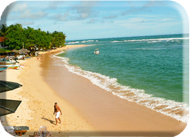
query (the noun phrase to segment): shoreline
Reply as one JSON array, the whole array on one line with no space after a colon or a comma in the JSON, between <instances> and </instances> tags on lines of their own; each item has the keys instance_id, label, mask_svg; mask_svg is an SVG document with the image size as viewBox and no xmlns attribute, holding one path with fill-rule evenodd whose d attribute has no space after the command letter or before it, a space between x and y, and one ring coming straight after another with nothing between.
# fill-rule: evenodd
<instances>
[{"instance_id":1,"label":"shoreline","mask_svg":"<svg viewBox=\"0 0 190 137\"><path fill-rule=\"evenodd\" d=\"M117 135L119 131L119 133L124 133L121 135L126 135L127 132L131 135L158 135L156 134L163 135L176 135L180 133L185 128L186 124L168 116L162 114L140 105L134 102L130 102L126 100L121 99L109 92L108 92L93 84L92 84L90 80L78 75L74 74L70 72L64 67L60 65L56 66L56 67L45 65L44 68L48 68L49 72L44 72L45 76L52 79L46 79L46 81L62 98L68 102L77 109L83 117L89 121L98 132L104 135L113 135L113 134ZM48 55L43 57L48 60L42 64L51 64L52 62L61 63L55 59L47 59ZM54 75L58 80L59 78L59 82L52 78ZM140 116L138 111L143 112L142 116ZM69 91L69 95L63 91ZM110 119L106 118L109 114ZM127 114L129 110L132 113ZM145 126L143 123L145 123L149 124ZM153 115L154 118L149 118ZM157 134L151 133L151 131L156 133ZM173 132L173 134L168 132L168 131ZM130 118L133 118L132 122ZM61 74L56 74L59 72ZM58 88L62 86L63 88ZM80 91L80 94L77 92ZM135 108L134 110L131 108Z\"/></svg>"},{"instance_id":2,"label":"shoreline","mask_svg":"<svg viewBox=\"0 0 190 137\"><path fill-rule=\"evenodd\" d=\"M77 132L84 135L89 134L87 135L97 134L96 131L97 131L102 135L118 135L119 133L117 131L122 128L119 132L125 132L125 131L130 135L134 135L134 133L137 135L155 135L157 133L161 135L160 131L164 131L163 135L165 135L164 133L168 131L173 132L177 134L184 130L185 124L161 114L156 114L159 113L139 105L133 102L124 101L108 92L94 85L87 79L81 76L77 76L77 75L70 72L65 68L64 70L66 75L65 78L66 79L72 78L80 81L78 86L80 87L82 83L90 86L93 90L98 91L98 94L103 94L109 103L108 103L104 102L106 107L110 107L109 102L115 103L119 102L120 106L124 105L121 109L127 108L126 114L117 112L113 115L109 115L111 119L107 119L107 122L111 120L113 125L107 125L108 127L106 132L104 127L106 123L102 123L102 127L100 121L93 123L93 117L98 117L94 120L100 120L105 119L109 113L105 112L103 114L107 115L105 116L97 115L96 111L102 110L96 108L95 111L91 109L81 108L91 114L95 113L91 119L73 104L77 103L81 105L80 107L82 107L81 102L70 102L64 98L62 94L57 92L54 87L43 78L48 73L43 73L46 68L42 66L43 62L48 60L47 58L48 54L54 54L68 49L87 46L88 45L73 45L69 46L50 51L51 52L40 52L40 56L44 56L41 61L35 57L31 59L24 61L24 68L20 73L18 77L19 81L23 86L20 90L24 91L19 91L19 95L24 98L28 99L27 101L28 107L25 106L21 108L29 108L25 110L28 114L27 119L25 115L25 121L32 131L38 131L40 126L47 125L47 130L51 130L56 131L53 135L69 135L74 133L75 130L77 136ZM53 124L55 120L53 115L48 111L53 111L53 107L55 100L61 105L61 108L64 108L62 119L64 119L63 125L58 125L56 128ZM122 123L121 125L117 125L117 121L112 121L117 118L117 113L119 113L121 117L127 119L129 123ZM146 121L151 119L148 116L157 118L167 120L162 123L161 121L157 120L151 118L152 121ZM92 103L93 104L87 104L88 108L92 105L96 106L99 105L103 105L101 101L96 104ZM17 111L15 114L10 114L9 120L14 115L18 115ZM138 111L144 113L143 116L136 114L140 113ZM146 119L135 119L136 116ZM182 125L176 129L175 125ZM17 110L21 113L20 109L21 105ZM154 130L161 127L161 130ZM84 97L77 94L80 98ZM27 133L26 135L31 135L31 133ZM51 69L46 66L47 70ZM139 126L138 123L144 124ZM92 95L96 95L95 91ZM116 127L112 127L115 123ZM166 127L170 125L174 127ZM120 126L128 126L124 128ZM104 129L103 132L99 129ZM168 136L172 134L167 133ZM52 82L51 78L49 82ZM70 98L71 101L74 98ZM26 110L32 110L31 112ZM19 124L25 124L23 122ZM122 134L126 136L126 133ZM91 98L92 101L96 101L94 100ZM113 113L115 112L108 110ZM116 128L115 131L112 129ZM29 82L33 81L33 83ZM169 121L170 123L166 123ZM100 128L98 129L98 125ZM154 123L157 122L157 124Z\"/></svg>"},{"instance_id":3,"label":"shoreline","mask_svg":"<svg viewBox=\"0 0 190 137\"><path fill-rule=\"evenodd\" d=\"M182 102L178 102L170 100L163 98L152 96L150 98L150 94L144 93L143 91L143 94L140 92L145 90L138 89L134 89L129 87L125 85L122 85L116 81L114 83L112 79L118 79L116 78L110 78L109 76L94 72L86 70L84 70L77 66L73 65L71 65L68 61L70 60L67 58L55 56L57 55L61 53L59 53L57 54L56 53L53 57L60 59L64 62L64 66L66 67L68 71L72 73L83 77L91 81L91 83L103 89L108 92L112 92L112 94L122 99L125 99L131 102L134 102L138 104L146 107L155 111L159 113L161 113L167 116L169 116L177 120L187 124L188 118L188 104ZM121 95L120 92L121 89L123 93L128 92L128 90L132 90L134 91L129 93L131 94L125 95L127 94ZM140 100L145 100L146 104L145 105L144 101L138 101ZM167 109L167 111L164 111L164 109ZM175 108L175 110L173 109L171 108ZM138 94L139 92L140 96ZM103 85L102 83L103 81Z\"/></svg>"},{"instance_id":4,"label":"shoreline","mask_svg":"<svg viewBox=\"0 0 190 137\"><path fill-rule=\"evenodd\" d=\"M75 48L85 47L89 45L67 45L64 47L58 48L54 50L48 51L42 52L44 51L40 51L39 55L47 54L48 53L61 52L63 50L67 50Z\"/></svg>"}]
</instances>

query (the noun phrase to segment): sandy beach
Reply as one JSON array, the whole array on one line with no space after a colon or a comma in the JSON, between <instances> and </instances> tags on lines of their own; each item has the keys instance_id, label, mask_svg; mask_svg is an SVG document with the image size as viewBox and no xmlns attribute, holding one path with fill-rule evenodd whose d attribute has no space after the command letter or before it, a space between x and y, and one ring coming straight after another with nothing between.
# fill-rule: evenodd
<instances>
[{"instance_id":1,"label":"sandy beach","mask_svg":"<svg viewBox=\"0 0 190 137\"><path fill-rule=\"evenodd\" d=\"M21 126L28 125L31 132L27 132L26 136L31 135L34 131L38 131L40 126L47 126L47 129L52 132L52 134L56 136L75 135L132 135L171 136L177 135L183 131L186 126L186 124L137 104L120 98L92 84L89 80L70 72L64 66L55 66L51 65L55 60L57 58L52 58L52 55L60 52L60 51L78 47L83 47L87 45L77 45L73 46L68 46L48 52L42 52L40 58L34 57L21 62L23 67L18 70L8 70L0 74L2 79L6 72L6 80L10 81L17 82L23 85L22 87L5 93L1 93L1 96L6 96L7 99L22 100L21 104L15 113L6 116L6 121L2 125ZM64 115L61 115L62 123L55 127L55 117L53 114L53 107L55 102L57 101Z\"/></svg>"},{"instance_id":2,"label":"sandy beach","mask_svg":"<svg viewBox=\"0 0 190 137\"><path fill-rule=\"evenodd\" d=\"M53 131L52 135L59 136L63 136L69 134L70 131L92 131L95 129L91 126L83 119L74 108L55 93L44 81L41 75L42 69L40 66L41 61L34 57L31 59L19 62L24 66L18 70L12 70L10 69L0 73L1 77L0 76L1 80L5 80L19 83L23 85L22 87L11 91L0 94L1 98L11 99L16 100L22 100L22 102L17 110L14 114L10 114L4 117L5 121L2 124L5 126L30 126L30 132L28 132L24 135L27 136L32 135L35 131L39 131L39 126L47 126L47 130ZM55 117L53 114L54 109L53 108L55 102L58 102L58 104L61 108L63 115L61 115L62 125L55 126ZM58 50L64 50L70 48L77 47L81 47L85 45L81 45L79 46L72 46L61 48L54 50L54 52ZM40 54L46 53L45 51ZM81 136L83 133L81 132Z\"/></svg>"}]
</instances>

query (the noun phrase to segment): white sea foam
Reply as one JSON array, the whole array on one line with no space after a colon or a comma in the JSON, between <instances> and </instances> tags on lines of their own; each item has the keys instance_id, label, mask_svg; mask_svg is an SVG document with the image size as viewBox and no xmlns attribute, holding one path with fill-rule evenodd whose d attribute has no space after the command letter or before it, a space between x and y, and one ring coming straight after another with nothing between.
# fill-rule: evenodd
<instances>
[{"instance_id":1,"label":"white sea foam","mask_svg":"<svg viewBox=\"0 0 190 137\"><path fill-rule=\"evenodd\" d=\"M135 48L133 49L129 49L132 50L163 50L167 48Z\"/></svg>"},{"instance_id":2,"label":"white sea foam","mask_svg":"<svg viewBox=\"0 0 190 137\"><path fill-rule=\"evenodd\" d=\"M61 52L56 54L52 56L52 57L61 59L64 64L69 64L68 61L69 63L69 58L56 56L65 52L63 51ZM63 64L62 65L63 67Z\"/></svg>"},{"instance_id":3,"label":"white sea foam","mask_svg":"<svg viewBox=\"0 0 190 137\"><path fill-rule=\"evenodd\" d=\"M125 42L125 40L123 41L111 41L111 43L121 42Z\"/></svg>"},{"instance_id":4,"label":"white sea foam","mask_svg":"<svg viewBox=\"0 0 190 137\"><path fill-rule=\"evenodd\" d=\"M152 40L154 41L148 41L148 43L154 43L161 42L161 40L155 41L157 40ZM173 40L172 42L174 42Z\"/></svg>"},{"instance_id":5,"label":"white sea foam","mask_svg":"<svg viewBox=\"0 0 190 137\"><path fill-rule=\"evenodd\" d=\"M136 40L138 39L134 40L130 40L116 41L111 41L111 43L122 42L140 42L144 41L149 43L153 43L165 41L178 42L180 41L178 40L186 40L190 38L188 37L184 37L182 38L165 38L151 39L142 39Z\"/></svg>"},{"instance_id":6,"label":"white sea foam","mask_svg":"<svg viewBox=\"0 0 190 137\"><path fill-rule=\"evenodd\" d=\"M172 101L173 100L168 100L161 98L151 96L153 95L147 94L146 94L144 90L140 89L135 89L128 86L124 86L118 83L116 78L111 78L108 76L107 76L97 73L83 70L79 67L70 65L68 62L69 60L69 58L63 57L59 57L54 55L54 57L59 58L61 58L63 62L63 64L68 70L69 71L75 74L79 75L88 79L95 85L96 85L103 89L112 93L112 94L117 96L121 98L121 99L125 99L129 101L135 102L146 107L163 114L169 116L182 122L187 123L189 118L189 113L188 105L184 103ZM183 115L183 112L186 112L186 114L184 113Z\"/></svg>"},{"instance_id":7,"label":"white sea foam","mask_svg":"<svg viewBox=\"0 0 190 137\"><path fill-rule=\"evenodd\" d=\"M98 42L98 40L84 40L82 41L76 41L66 42L66 44L74 44L83 43L87 43Z\"/></svg>"},{"instance_id":8,"label":"white sea foam","mask_svg":"<svg viewBox=\"0 0 190 137\"><path fill-rule=\"evenodd\" d=\"M76 41L72 42L68 42L65 44L76 44L81 43L79 41Z\"/></svg>"},{"instance_id":9,"label":"white sea foam","mask_svg":"<svg viewBox=\"0 0 190 137\"><path fill-rule=\"evenodd\" d=\"M85 40L83 41L80 42L83 43L94 42L94 40Z\"/></svg>"}]
</instances>

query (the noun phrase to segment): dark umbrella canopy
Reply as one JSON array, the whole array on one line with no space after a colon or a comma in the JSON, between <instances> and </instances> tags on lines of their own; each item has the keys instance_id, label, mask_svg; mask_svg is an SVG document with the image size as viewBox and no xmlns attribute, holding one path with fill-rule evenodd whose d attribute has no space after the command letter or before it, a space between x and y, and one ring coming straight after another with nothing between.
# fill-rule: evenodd
<instances>
[{"instance_id":1,"label":"dark umbrella canopy","mask_svg":"<svg viewBox=\"0 0 190 137\"><path fill-rule=\"evenodd\" d=\"M4 92L18 88L22 86L21 84L13 82L3 81L0 80L0 93Z\"/></svg>"},{"instance_id":2,"label":"dark umbrella canopy","mask_svg":"<svg viewBox=\"0 0 190 137\"><path fill-rule=\"evenodd\" d=\"M12 100L0 99L0 116L8 115L9 114L14 113L17 109L21 102L21 101L16 100Z\"/></svg>"}]
</instances>

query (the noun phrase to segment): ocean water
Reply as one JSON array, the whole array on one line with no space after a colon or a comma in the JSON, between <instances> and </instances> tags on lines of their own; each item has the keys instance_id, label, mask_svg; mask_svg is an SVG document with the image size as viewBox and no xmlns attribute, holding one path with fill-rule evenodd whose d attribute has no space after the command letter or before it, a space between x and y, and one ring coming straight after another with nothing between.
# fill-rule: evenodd
<instances>
[{"instance_id":1,"label":"ocean water","mask_svg":"<svg viewBox=\"0 0 190 137\"><path fill-rule=\"evenodd\" d=\"M183 97L189 96L188 83L188 71L184 71L186 65L188 67L188 55L183 53L188 50L189 40L189 36L187 35L177 34L179 35L142 36L144 37L129 37L115 38L95 39L85 40L67 41L66 45L84 44L88 45L87 47L72 49L57 55L56 57L62 58L65 67L71 72L82 76L89 79L94 84L119 97L119 98L138 103L160 113L167 115L186 123L189 116L188 111L188 101ZM94 54L94 50L98 48L100 52L98 55ZM187 85L183 84L187 82Z\"/></svg>"}]
</instances>

